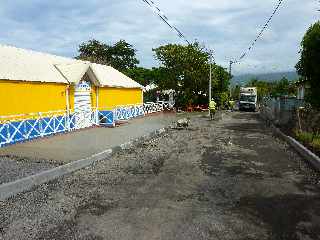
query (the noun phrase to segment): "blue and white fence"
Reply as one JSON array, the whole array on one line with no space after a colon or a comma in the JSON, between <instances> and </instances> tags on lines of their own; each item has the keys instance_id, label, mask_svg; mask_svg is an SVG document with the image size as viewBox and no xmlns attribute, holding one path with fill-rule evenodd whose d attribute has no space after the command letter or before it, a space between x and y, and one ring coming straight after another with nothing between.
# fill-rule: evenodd
<instances>
[{"instance_id":1,"label":"blue and white fence","mask_svg":"<svg viewBox=\"0 0 320 240\"><path fill-rule=\"evenodd\" d=\"M84 119L79 118L76 113L69 113L66 111L56 111L41 113L35 113L11 116L0 116L0 147L11 144L24 141L31 140L36 138L43 137L59 133L63 133L72 131L83 128L83 124L82 121L86 121L86 125L88 126L88 121L90 122L90 126L107 125L111 126L114 124L113 111L98 111L93 109L88 118Z\"/></svg>"},{"instance_id":2,"label":"blue and white fence","mask_svg":"<svg viewBox=\"0 0 320 240\"><path fill-rule=\"evenodd\" d=\"M114 119L115 121L130 120L130 119L145 115L143 105L129 105L125 106L121 106L117 107L114 111Z\"/></svg>"},{"instance_id":3,"label":"blue and white fence","mask_svg":"<svg viewBox=\"0 0 320 240\"><path fill-rule=\"evenodd\" d=\"M149 114L162 111L163 107L159 104L153 103L147 103L143 105L133 105L119 106L112 110L105 109L92 109L91 113L86 116L86 118L82 118L74 112L68 112L64 110L60 111L54 111L42 113L35 113L7 116L0 116L0 147L20 142L31 140L36 138L49 136L55 134L68 132L91 126L115 126L116 121L130 120L130 119Z\"/></svg>"}]
</instances>

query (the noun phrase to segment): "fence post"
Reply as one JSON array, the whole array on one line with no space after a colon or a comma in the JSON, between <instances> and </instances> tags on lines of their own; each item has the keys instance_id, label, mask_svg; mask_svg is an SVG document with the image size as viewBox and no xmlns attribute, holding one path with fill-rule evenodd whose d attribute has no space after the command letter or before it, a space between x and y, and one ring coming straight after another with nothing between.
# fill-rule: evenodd
<instances>
[{"instance_id":1,"label":"fence post","mask_svg":"<svg viewBox=\"0 0 320 240\"><path fill-rule=\"evenodd\" d=\"M10 137L9 124L6 124L7 133L7 137L6 141L8 145L10 142Z\"/></svg>"},{"instance_id":2,"label":"fence post","mask_svg":"<svg viewBox=\"0 0 320 240\"><path fill-rule=\"evenodd\" d=\"M68 109L65 113L65 131L70 131L69 119L69 115L68 111L69 113Z\"/></svg>"},{"instance_id":3,"label":"fence post","mask_svg":"<svg viewBox=\"0 0 320 240\"><path fill-rule=\"evenodd\" d=\"M56 131L56 122L57 116L49 116L52 118L53 122L53 132L55 135ZM51 115L51 114L50 113L50 115Z\"/></svg>"},{"instance_id":4,"label":"fence post","mask_svg":"<svg viewBox=\"0 0 320 240\"><path fill-rule=\"evenodd\" d=\"M38 112L39 121L39 125L40 135L42 138L44 136L43 127L42 116L41 112Z\"/></svg>"},{"instance_id":5,"label":"fence post","mask_svg":"<svg viewBox=\"0 0 320 240\"><path fill-rule=\"evenodd\" d=\"M99 111L97 107L95 115L97 116L95 116L96 120L96 125L100 126L98 125L100 125L99 118Z\"/></svg>"},{"instance_id":6,"label":"fence post","mask_svg":"<svg viewBox=\"0 0 320 240\"><path fill-rule=\"evenodd\" d=\"M23 120L23 126L24 130L23 134L24 140L27 140L27 136L28 138L27 134L27 130L26 123L27 119L23 119L22 122Z\"/></svg>"}]
</instances>

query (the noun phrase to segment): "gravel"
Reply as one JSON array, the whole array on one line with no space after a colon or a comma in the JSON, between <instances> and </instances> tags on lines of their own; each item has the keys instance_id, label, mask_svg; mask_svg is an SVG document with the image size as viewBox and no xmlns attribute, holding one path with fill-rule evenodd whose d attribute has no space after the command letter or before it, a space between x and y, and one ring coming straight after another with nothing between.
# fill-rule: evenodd
<instances>
[{"instance_id":1,"label":"gravel","mask_svg":"<svg viewBox=\"0 0 320 240\"><path fill-rule=\"evenodd\" d=\"M17 157L11 156L1 156L0 159L0 184L11 182L40 172L43 171L50 169L56 166L55 164L50 163L42 161L37 161L24 158Z\"/></svg>"},{"instance_id":2,"label":"gravel","mask_svg":"<svg viewBox=\"0 0 320 240\"><path fill-rule=\"evenodd\" d=\"M256 114L236 113L226 113L220 121L208 121L205 117L192 116L189 130L172 130L152 140L140 144L133 149L117 153L111 159L82 170L58 180L43 185L0 204L0 239L18 240L23 239L129 239L184 239L237 239L248 240L291 239L319 239L320 233L319 174L313 170L286 144L272 136L270 131L259 121Z\"/></svg>"}]
</instances>

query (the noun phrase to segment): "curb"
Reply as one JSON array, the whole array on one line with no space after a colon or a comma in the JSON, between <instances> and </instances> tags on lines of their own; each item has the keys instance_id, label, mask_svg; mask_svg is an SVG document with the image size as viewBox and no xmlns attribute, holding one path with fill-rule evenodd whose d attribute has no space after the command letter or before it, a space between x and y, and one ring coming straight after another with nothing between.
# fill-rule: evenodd
<instances>
[{"instance_id":1,"label":"curb","mask_svg":"<svg viewBox=\"0 0 320 240\"><path fill-rule=\"evenodd\" d=\"M295 139L291 137L286 135L279 129L272 125L271 127L273 131L289 144L291 146L305 159L315 168L318 170L320 170L320 158L312 152L299 142Z\"/></svg>"},{"instance_id":2,"label":"curb","mask_svg":"<svg viewBox=\"0 0 320 240\"><path fill-rule=\"evenodd\" d=\"M126 150L132 148L136 144L140 142L148 140L158 136L167 131L168 128L161 128L141 137L125 143L118 146L113 147L104 151L93 155L89 157L66 164L46 171L41 172L37 174L33 175L11 182L0 185L0 201L3 201L7 199L15 196L18 194L32 189L32 188L72 173L78 170L85 168L94 164L100 161L109 159L112 155L122 150Z\"/></svg>"},{"instance_id":3,"label":"curb","mask_svg":"<svg viewBox=\"0 0 320 240\"><path fill-rule=\"evenodd\" d=\"M294 138L286 135L269 120L268 120L266 116L263 116L263 114L260 114L263 120L267 120L270 125L271 128L274 133L275 134L279 136L285 141L292 147L305 159L312 165L315 169L320 170L320 157L319 157L308 149Z\"/></svg>"}]
</instances>

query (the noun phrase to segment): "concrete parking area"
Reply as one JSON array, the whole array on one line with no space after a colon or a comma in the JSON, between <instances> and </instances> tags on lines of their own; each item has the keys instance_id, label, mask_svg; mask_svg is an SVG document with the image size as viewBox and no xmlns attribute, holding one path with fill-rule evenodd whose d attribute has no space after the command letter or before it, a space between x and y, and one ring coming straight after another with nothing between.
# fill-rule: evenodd
<instances>
[{"instance_id":1,"label":"concrete parking area","mask_svg":"<svg viewBox=\"0 0 320 240\"><path fill-rule=\"evenodd\" d=\"M22 177L26 176L70 162L88 157L142 136L169 125L176 119L176 114L172 113L159 113L141 118L134 119L114 128L108 128L100 127L85 129L73 132L51 136L0 148L0 184L6 182L12 181Z\"/></svg>"},{"instance_id":2,"label":"concrete parking area","mask_svg":"<svg viewBox=\"0 0 320 240\"><path fill-rule=\"evenodd\" d=\"M108 160L55 181L40 186L32 190L0 203L0 239L21 240L77 239L144 240L162 239L183 240L193 239L204 240L210 239L225 240L318 240L320 235L320 203L319 173L311 168L287 144L273 136L271 132L259 119L257 113L225 113L221 120L210 121L204 116L191 115L191 126L185 130L171 130L157 138L140 144L136 148L119 152Z\"/></svg>"}]
</instances>

